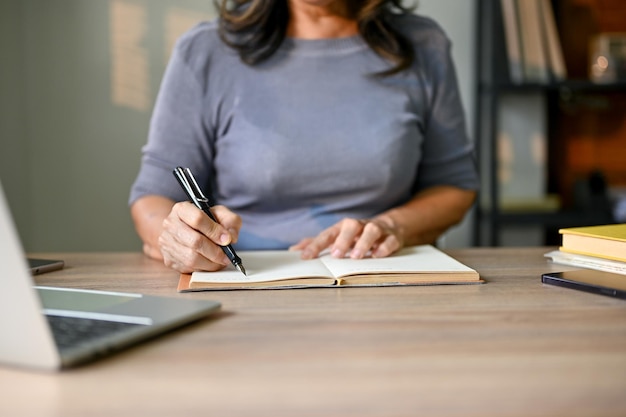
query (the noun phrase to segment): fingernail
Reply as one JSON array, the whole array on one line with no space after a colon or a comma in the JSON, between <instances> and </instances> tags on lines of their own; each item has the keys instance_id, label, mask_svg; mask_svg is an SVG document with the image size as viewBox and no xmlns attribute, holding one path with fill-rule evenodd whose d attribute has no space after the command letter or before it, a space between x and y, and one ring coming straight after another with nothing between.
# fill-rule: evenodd
<instances>
[{"instance_id":1,"label":"fingernail","mask_svg":"<svg viewBox=\"0 0 626 417\"><path fill-rule=\"evenodd\" d=\"M357 249L353 249L351 252L351 258L355 259L359 259L363 256L362 255L361 251Z\"/></svg>"},{"instance_id":2,"label":"fingernail","mask_svg":"<svg viewBox=\"0 0 626 417\"><path fill-rule=\"evenodd\" d=\"M230 243L230 236L227 234L222 234L220 237L219 241L222 246L226 245Z\"/></svg>"},{"instance_id":3,"label":"fingernail","mask_svg":"<svg viewBox=\"0 0 626 417\"><path fill-rule=\"evenodd\" d=\"M304 250L301 255L302 258L305 259L311 259L313 254L312 255L312 251L308 250Z\"/></svg>"},{"instance_id":4,"label":"fingernail","mask_svg":"<svg viewBox=\"0 0 626 417\"><path fill-rule=\"evenodd\" d=\"M338 249L334 249L331 254L333 256L331 257L339 258L343 257L343 256L342 252Z\"/></svg>"}]
</instances>

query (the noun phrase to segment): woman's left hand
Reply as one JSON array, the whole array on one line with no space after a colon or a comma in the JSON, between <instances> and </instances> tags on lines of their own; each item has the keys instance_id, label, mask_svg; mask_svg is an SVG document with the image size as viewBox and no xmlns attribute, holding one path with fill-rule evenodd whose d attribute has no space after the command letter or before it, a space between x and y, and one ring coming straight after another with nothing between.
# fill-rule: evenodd
<instances>
[{"instance_id":1,"label":"woman's left hand","mask_svg":"<svg viewBox=\"0 0 626 417\"><path fill-rule=\"evenodd\" d=\"M324 249L329 249L331 256L341 259L347 255L353 259L359 259L369 255L373 257L387 257L404 246L404 241L401 231L393 225L391 220L377 218L365 220L346 218L321 232L318 236L304 239L291 247L290 250L302 250L302 259L309 259L316 258Z\"/></svg>"}]
</instances>

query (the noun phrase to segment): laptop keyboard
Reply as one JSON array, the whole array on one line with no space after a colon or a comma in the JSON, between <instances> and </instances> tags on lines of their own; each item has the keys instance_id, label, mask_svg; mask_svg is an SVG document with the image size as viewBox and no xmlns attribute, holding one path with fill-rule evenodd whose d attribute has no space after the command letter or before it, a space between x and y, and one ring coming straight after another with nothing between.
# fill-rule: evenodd
<instances>
[{"instance_id":1,"label":"laptop keyboard","mask_svg":"<svg viewBox=\"0 0 626 417\"><path fill-rule=\"evenodd\" d=\"M60 349L74 347L81 344L87 343L139 326L145 326L141 324L118 322L93 319L50 315L46 315L55 340L57 345Z\"/></svg>"}]
</instances>

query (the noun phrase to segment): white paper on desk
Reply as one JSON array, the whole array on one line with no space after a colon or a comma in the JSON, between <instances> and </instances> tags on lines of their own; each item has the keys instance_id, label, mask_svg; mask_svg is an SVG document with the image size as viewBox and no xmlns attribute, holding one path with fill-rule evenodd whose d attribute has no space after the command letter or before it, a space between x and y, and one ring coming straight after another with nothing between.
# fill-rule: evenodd
<instances>
[{"instance_id":1,"label":"white paper on desk","mask_svg":"<svg viewBox=\"0 0 626 417\"><path fill-rule=\"evenodd\" d=\"M626 275L626 262L617 261L576 254L568 253L556 250L546 253L544 256L551 259L553 263L564 265L582 268L592 269L619 274Z\"/></svg>"},{"instance_id":2,"label":"white paper on desk","mask_svg":"<svg viewBox=\"0 0 626 417\"><path fill-rule=\"evenodd\" d=\"M319 259L302 260L298 251L237 251L247 272L247 277L231 266L221 271L215 272L196 272L192 274L194 282L231 283L246 283L276 281L297 277L332 277L332 274Z\"/></svg>"},{"instance_id":3,"label":"white paper on desk","mask_svg":"<svg viewBox=\"0 0 626 417\"><path fill-rule=\"evenodd\" d=\"M474 270L441 251L430 245L407 247L392 255L384 258L340 259L324 256L321 260L336 277L342 277L361 274L397 274L418 273L422 272L426 273L451 272L474 272Z\"/></svg>"},{"instance_id":4,"label":"white paper on desk","mask_svg":"<svg viewBox=\"0 0 626 417\"><path fill-rule=\"evenodd\" d=\"M394 274L399 275L404 274L471 273L475 274L474 270L430 245L423 245L405 248L388 257L355 259L345 258L334 258L329 255L325 255L320 258L309 260L302 260L300 252L290 251L240 251L239 255L249 275L245 276L232 267L219 272L193 272L192 277L192 282L220 283L229 283L233 284L242 283L269 282L288 279L309 278L340 278L358 275L367 275Z\"/></svg>"}]
</instances>

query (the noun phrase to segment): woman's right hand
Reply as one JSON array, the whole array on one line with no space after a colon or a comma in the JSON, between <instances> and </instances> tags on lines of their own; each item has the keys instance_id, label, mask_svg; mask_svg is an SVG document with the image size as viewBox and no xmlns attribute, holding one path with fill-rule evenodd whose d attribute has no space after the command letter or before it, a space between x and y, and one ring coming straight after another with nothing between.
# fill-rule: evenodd
<instances>
[{"instance_id":1,"label":"woman's right hand","mask_svg":"<svg viewBox=\"0 0 626 417\"><path fill-rule=\"evenodd\" d=\"M218 271L231 263L220 246L236 243L241 225L241 218L224 206L212 206L212 212L219 223L214 222L205 213L189 202L179 202L174 205L162 225L162 231L158 239L159 246L165 265L183 273L190 273L194 271Z\"/></svg>"}]
</instances>

